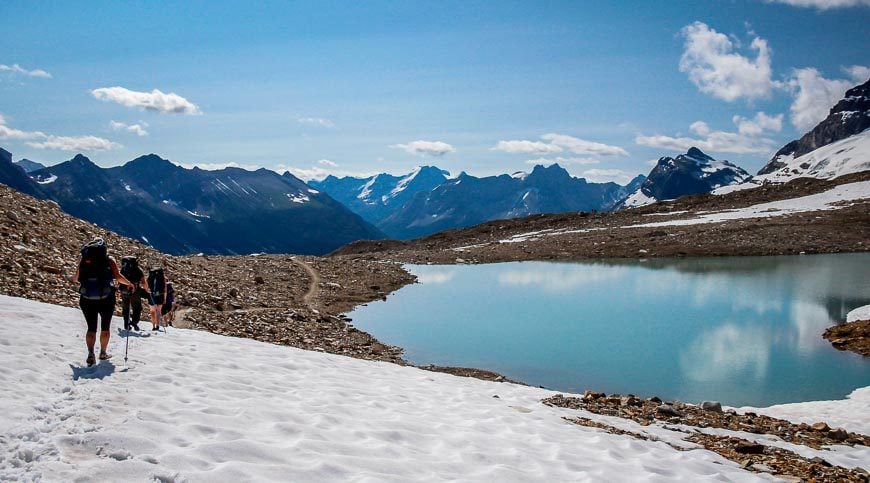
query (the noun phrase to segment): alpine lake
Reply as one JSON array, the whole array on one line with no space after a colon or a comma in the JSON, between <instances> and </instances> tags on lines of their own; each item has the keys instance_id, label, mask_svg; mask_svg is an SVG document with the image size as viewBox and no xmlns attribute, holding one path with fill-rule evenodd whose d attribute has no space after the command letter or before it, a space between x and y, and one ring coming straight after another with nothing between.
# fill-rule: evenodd
<instances>
[{"instance_id":1,"label":"alpine lake","mask_svg":"<svg viewBox=\"0 0 870 483\"><path fill-rule=\"evenodd\" d=\"M420 280L393 293L388 300L371 303L350 313L356 327L365 330L383 342L405 348L405 359L414 364L470 367L493 370L509 378L563 392L582 393L584 389L692 402L715 399L731 406L759 406L813 400L842 399L854 389L870 385L870 359L834 349L821 335L828 326L844 322L848 311L870 303L870 253L796 256L634 260L605 260L576 263L524 262L478 265L405 266Z\"/></svg>"}]
</instances>

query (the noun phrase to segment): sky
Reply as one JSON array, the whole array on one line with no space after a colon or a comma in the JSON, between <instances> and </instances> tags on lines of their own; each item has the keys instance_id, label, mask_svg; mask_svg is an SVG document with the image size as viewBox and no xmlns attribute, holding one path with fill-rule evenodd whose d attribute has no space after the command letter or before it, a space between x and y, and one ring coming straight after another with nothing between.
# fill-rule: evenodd
<instances>
[{"instance_id":1,"label":"sky","mask_svg":"<svg viewBox=\"0 0 870 483\"><path fill-rule=\"evenodd\" d=\"M266 168L312 177L410 172L417 165L435 165L456 175L461 171L480 176L531 170L533 165L558 163L588 180L626 182L639 173L648 173L657 158L684 153L691 145L756 173L781 146L812 128L849 87L870 79L870 0L571 1L307 2L135 2L42 2L7 0L0 2L0 145L15 156L52 165L82 153L101 166L114 166L152 152L183 166Z\"/></svg>"}]
</instances>

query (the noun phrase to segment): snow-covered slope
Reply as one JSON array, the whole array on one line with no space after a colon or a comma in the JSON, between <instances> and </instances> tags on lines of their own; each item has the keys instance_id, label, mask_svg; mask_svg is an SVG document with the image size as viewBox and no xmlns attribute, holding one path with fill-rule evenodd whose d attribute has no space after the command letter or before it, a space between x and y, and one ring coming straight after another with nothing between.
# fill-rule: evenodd
<instances>
[{"instance_id":1,"label":"snow-covered slope","mask_svg":"<svg viewBox=\"0 0 870 483\"><path fill-rule=\"evenodd\" d=\"M542 389L463 378L385 363L365 361L196 331L174 330L149 337L130 337L130 361L123 362L124 339L114 334L110 349L115 358L84 369L83 322L79 311L0 295L0 318L8 327L0 335L0 408L0 480L95 481L411 481L423 480L522 481L757 480L761 478L706 450L678 451L660 441L642 441L568 423L561 417L578 412L541 405L538 400L553 393ZM660 439L677 443L686 435L654 426L637 427Z\"/></svg>"},{"instance_id":2,"label":"snow-covered slope","mask_svg":"<svg viewBox=\"0 0 870 483\"><path fill-rule=\"evenodd\" d=\"M783 166L770 173L756 176L751 180L755 184L760 184L766 182L786 182L799 177L809 177L825 179L833 179L847 174L870 170L870 129L863 132L821 147L815 150L796 158L791 154L778 157L776 161Z\"/></svg>"}]
</instances>

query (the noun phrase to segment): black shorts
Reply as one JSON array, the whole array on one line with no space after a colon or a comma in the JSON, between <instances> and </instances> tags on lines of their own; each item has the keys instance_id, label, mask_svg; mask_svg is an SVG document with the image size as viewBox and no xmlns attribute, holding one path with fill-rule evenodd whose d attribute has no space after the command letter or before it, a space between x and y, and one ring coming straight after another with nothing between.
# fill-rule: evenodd
<instances>
[{"instance_id":1,"label":"black shorts","mask_svg":"<svg viewBox=\"0 0 870 483\"><path fill-rule=\"evenodd\" d=\"M151 303L151 305L163 305L165 300L165 295L154 296L153 293L150 297L149 295L149 300Z\"/></svg>"},{"instance_id":2,"label":"black shorts","mask_svg":"<svg viewBox=\"0 0 870 483\"><path fill-rule=\"evenodd\" d=\"M161 312L162 315L167 315L172 309L172 305L174 304L168 303L162 305Z\"/></svg>"},{"instance_id":3,"label":"black shorts","mask_svg":"<svg viewBox=\"0 0 870 483\"><path fill-rule=\"evenodd\" d=\"M93 300L80 297L80 307L84 315L88 327L87 332L92 333L96 332L99 318L101 331L105 332L110 330L110 325L115 305L115 296L113 291L112 295L100 300Z\"/></svg>"}]
</instances>

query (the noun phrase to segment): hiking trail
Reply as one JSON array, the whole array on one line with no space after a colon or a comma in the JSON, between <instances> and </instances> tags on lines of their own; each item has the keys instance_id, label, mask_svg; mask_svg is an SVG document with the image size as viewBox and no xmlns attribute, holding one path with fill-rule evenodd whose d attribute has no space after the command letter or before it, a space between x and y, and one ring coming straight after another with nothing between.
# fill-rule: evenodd
<instances>
[{"instance_id":1,"label":"hiking trail","mask_svg":"<svg viewBox=\"0 0 870 483\"><path fill-rule=\"evenodd\" d=\"M310 280L309 289L303 297L303 301L309 308L314 309L314 305L311 300L316 297L319 285L321 281L320 275L318 274L316 270L307 263L292 256L291 260L296 264L302 268L308 273Z\"/></svg>"}]
</instances>

